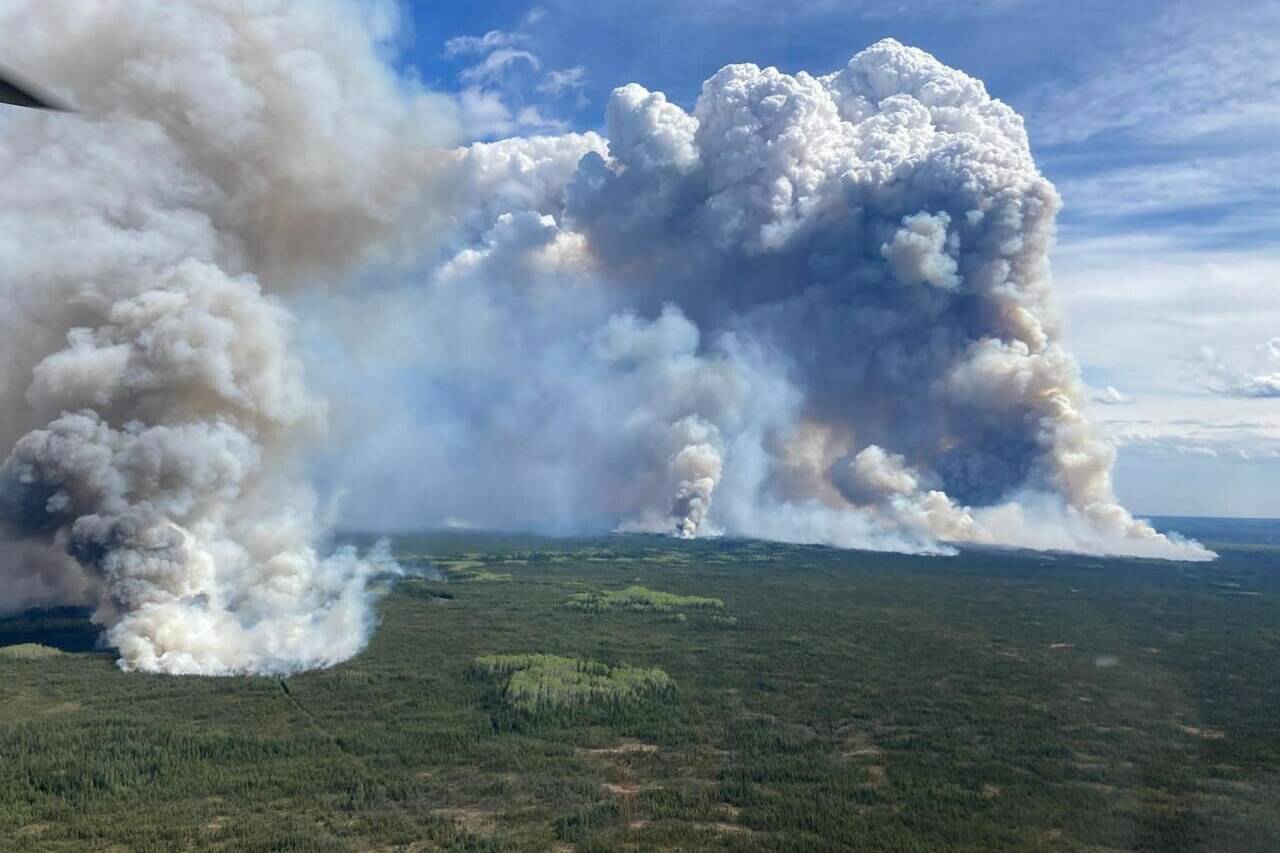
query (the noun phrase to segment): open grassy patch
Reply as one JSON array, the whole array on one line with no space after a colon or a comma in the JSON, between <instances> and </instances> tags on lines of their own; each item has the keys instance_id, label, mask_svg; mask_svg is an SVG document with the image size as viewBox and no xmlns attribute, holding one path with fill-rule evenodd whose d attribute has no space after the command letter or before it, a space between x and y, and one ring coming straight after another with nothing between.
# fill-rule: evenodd
<instances>
[{"instance_id":1,"label":"open grassy patch","mask_svg":"<svg viewBox=\"0 0 1280 853\"><path fill-rule=\"evenodd\" d=\"M649 589L643 586L634 585L618 591L586 592L573 594L566 602L566 607L584 612L595 613L614 611L655 612L669 613L684 609L705 610L723 610L724 604L721 599L696 596L686 596Z\"/></svg>"},{"instance_id":2,"label":"open grassy patch","mask_svg":"<svg viewBox=\"0 0 1280 853\"><path fill-rule=\"evenodd\" d=\"M473 666L474 674L501 684L503 701L514 709L533 715L548 712L578 709L624 707L670 696L674 688L670 678L660 669L610 665L600 662L543 654L485 656L477 658Z\"/></svg>"},{"instance_id":3,"label":"open grassy patch","mask_svg":"<svg viewBox=\"0 0 1280 853\"><path fill-rule=\"evenodd\" d=\"M25 643L0 647L0 655L10 659L29 660L38 660L62 656L64 652L52 647L35 643Z\"/></svg>"},{"instance_id":4,"label":"open grassy patch","mask_svg":"<svg viewBox=\"0 0 1280 853\"><path fill-rule=\"evenodd\" d=\"M457 561L442 562L441 566L448 579L455 582L478 582L482 583L507 582L512 581L512 576L508 573L502 573L489 571L483 562L472 560L461 560Z\"/></svg>"}]
</instances>

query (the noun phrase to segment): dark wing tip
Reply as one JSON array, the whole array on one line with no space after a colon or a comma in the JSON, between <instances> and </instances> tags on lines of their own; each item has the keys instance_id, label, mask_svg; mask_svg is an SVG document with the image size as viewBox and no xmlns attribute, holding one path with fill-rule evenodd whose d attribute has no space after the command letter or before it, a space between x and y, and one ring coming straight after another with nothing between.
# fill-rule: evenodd
<instances>
[{"instance_id":1,"label":"dark wing tip","mask_svg":"<svg viewBox=\"0 0 1280 853\"><path fill-rule=\"evenodd\" d=\"M37 87L25 81L6 69L0 67L0 103L36 109L59 111L70 111L70 108L55 98L43 92Z\"/></svg>"}]
</instances>

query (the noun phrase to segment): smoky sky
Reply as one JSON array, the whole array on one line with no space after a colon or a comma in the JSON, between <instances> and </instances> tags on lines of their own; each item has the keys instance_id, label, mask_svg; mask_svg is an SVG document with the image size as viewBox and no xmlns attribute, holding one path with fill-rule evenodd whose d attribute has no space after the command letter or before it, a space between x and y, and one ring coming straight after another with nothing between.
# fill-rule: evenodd
<instances>
[{"instance_id":1,"label":"smoky sky","mask_svg":"<svg viewBox=\"0 0 1280 853\"><path fill-rule=\"evenodd\" d=\"M213 674L280 672L333 664L360 651L373 624L371 577L395 567L383 556L321 550L328 524L413 527L459 524L554 531L645 530L685 537L725 534L941 554L967 542L1178 558L1208 558L1201 546L1161 535L1117 505L1111 486L1114 451L1088 424L1078 366L1062 346L1049 265L1058 195L1033 162L1021 119L975 80L891 39L874 44L825 77L732 64L708 80L690 112L635 83L616 89L605 112L607 131L454 146L457 104L397 75L386 59L395 18L350 1L183 2L11 4L0 15L19 64L83 111L77 115L5 114L0 120L0 286L4 291L0 571L5 607L87 601L126 669Z\"/></svg>"},{"instance_id":2,"label":"smoky sky","mask_svg":"<svg viewBox=\"0 0 1280 853\"><path fill-rule=\"evenodd\" d=\"M1117 505L1110 482L1114 451L1088 424L1078 367L1062 346L1048 260L1060 200L1031 158L1022 120L974 80L907 46L885 40L859 53L842 69L822 77L731 65L706 82L691 113L635 83L615 90L606 111L606 133L506 140L457 150L442 246L357 311L332 310L381 329L387 340L371 350L350 330L360 381L339 374L334 393L355 400L351 442L332 461L336 482L350 487L345 516L355 526L457 524L562 531L618 528L690 535L721 533L905 550L941 551L965 541L1158 556L1204 556L1202 548L1162 537ZM394 376L360 394L369 375Z\"/></svg>"}]
</instances>

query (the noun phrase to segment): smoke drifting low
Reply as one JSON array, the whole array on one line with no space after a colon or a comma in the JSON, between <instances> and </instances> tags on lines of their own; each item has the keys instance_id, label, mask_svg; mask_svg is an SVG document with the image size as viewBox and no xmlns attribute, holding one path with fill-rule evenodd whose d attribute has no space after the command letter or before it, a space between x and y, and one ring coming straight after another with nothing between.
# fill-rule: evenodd
<instances>
[{"instance_id":1,"label":"smoke drifting low","mask_svg":"<svg viewBox=\"0 0 1280 853\"><path fill-rule=\"evenodd\" d=\"M325 478L349 490L348 522L423 526L453 518L484 527L655 530L686 537L722 533L931 553L970 542L1192 559L1211 556L1198 545L1160 535L1116 504L1109 479L1114 452L1089 429L1077 367L1061 345L1047 261L1058 197L1033 164L1021 120L974 80L892 40L876 44L827 77L735 64L708 80L691 114L635 84L616 90L607 108L608 140L592 133L509 140L448 151L454 106L395 76L385 55L395 18L384 6L334 0L189 0L183 4L73 0L10 4L0 14L20 66L84 111L82 115L5 114L0 120L1 439L9 453L0 470L0 603L7 608L88 600L125 668L184 673L280 672L333 664L358 652L371 628L369 578L394 566L383 556L324 555L307 449L328 443ZM308 389L295 320L300 311L309 351L327 355L306 365L326 394Z\"/></svg>"}]
</instances>

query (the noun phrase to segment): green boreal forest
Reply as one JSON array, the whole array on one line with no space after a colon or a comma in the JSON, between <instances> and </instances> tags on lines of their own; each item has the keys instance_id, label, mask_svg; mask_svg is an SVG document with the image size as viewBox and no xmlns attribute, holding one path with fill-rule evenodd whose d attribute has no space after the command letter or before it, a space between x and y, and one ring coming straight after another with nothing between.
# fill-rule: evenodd
<instances>
[{"instance_id":1,"label":"green boreal forest","mask_svg":"<svg viewBox=\"0 0 1280 853\"><path fill-rule=\"evenodd\" d=\"M19 851L381 851L414 850L503 851L717 850L722 851L1259 851L1280 849L1280 548L1265 540L1220 544L1221 560L1200 565L979 550L941 559L729 540L680 541L643 535L567 540L468 533L399 537L393 546L410 576L386 580L379 625L365 653L333 669L281 678L186 678L121 672L81 610L42 611L0 620L0 849Z\"/></svg>"}]
</instances>

